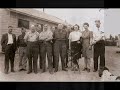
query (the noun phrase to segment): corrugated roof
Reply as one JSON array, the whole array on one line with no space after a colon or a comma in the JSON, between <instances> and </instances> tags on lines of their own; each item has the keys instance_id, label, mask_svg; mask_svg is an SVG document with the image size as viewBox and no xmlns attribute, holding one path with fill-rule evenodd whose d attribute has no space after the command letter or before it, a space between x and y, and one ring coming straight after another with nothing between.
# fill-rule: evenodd
<instances>
[{"instance_id":1,"label":"corrugated roof","mask_svg":"<svg viewBox=\"0 0 120 90\"><path fill-rule=\"evenodd\" d=\"M51 15L49 15L43 12L33 9L25 9L27 8L23 9L24 8L20 9L14 9L12 8L8 10L12 11L23 14L36 18L50 22L55 23L59 24L58 23L66 24L63 20Z\"/></svg>"}]
</instances>

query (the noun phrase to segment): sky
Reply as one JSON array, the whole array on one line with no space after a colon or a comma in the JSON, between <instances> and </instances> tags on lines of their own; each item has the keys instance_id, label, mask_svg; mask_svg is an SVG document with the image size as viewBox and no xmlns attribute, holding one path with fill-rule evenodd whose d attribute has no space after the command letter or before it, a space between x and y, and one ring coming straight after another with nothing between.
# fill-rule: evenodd
<instances>
[{"instance_id":1,"label":"sky","mask_svg":"<svg viewBox=\"0 0 120 90\"><path fill-rule=\"evenodd\" d=\"M89 8L90 9L84 8L86 9L82 8L83 9L77 8L73 9L71 8L67 9L69 8L53 8L55 9L51 8L44 8L45 13L55 16L63 20L68 22L69 23L73 25L76 24L80 25L82 31L83 29L83 27L82 26L84 22L88 22L90 25L89 29L92 31L94 26L95 26L94 21L96 19L100 19L101 21L101 26L104 27L105 34L108 38L111 33L114 37L114 35L118 35L120 32L119 27L120 19L119 15L120 17L120 9L105 9L107 10L101 9L100 11L100 8L93 9ZM42 11L44 10L41 7L40 9L36 9Z\"/></svg>"}]
</instances>

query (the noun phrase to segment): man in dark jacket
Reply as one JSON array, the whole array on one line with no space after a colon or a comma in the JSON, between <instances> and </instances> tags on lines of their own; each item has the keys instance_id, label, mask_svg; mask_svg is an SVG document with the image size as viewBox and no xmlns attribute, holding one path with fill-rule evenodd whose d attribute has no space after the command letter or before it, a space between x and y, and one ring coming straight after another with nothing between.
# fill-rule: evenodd
<instances>
[{"instance_id":1,"label":"man in dark jacket","mask_svg":"<svg viewBox=\"0 0 120 90\"><path fill-rule=\"evenodd\" d=\"M13 29L13 27L12 26L8 26L8 33L2 35L1 43L2 47L2 50L5 54L5 70L4 70L6 75L7 73L8 75L9 67L9 61L11 64L11 72L14 72L14 60L16 48L16 35L12 33Z\"/></svg>"},{"instance_id":2,"label":"man in dark jacket","mask_svg":"<svg viewBox=\"0 0 120 90\"><path fill-rule=\"evenodd\" d=\"M17 43L17 48L19 48L19 60L20 58L19 67L19 71L25 70L26 72L27 62L27 45L25 41L24 42L24 37L26 33L26 29L25 28L21 28L21 35L18 36Z\"/></svg>"}]
</instances>

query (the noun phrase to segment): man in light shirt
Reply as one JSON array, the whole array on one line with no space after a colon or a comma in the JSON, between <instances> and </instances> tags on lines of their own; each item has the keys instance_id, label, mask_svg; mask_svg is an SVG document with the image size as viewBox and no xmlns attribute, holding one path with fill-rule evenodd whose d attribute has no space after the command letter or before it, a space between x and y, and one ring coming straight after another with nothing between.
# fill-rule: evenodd
<instances>
[{"instance_id":1,"label":"man in light shirt","mask_svg":"<svg viewBox=\"0 0 120 90\"><path fill-rule=\"evenodd\" d=\"M104 39L105 41L104 32L103 30L100 26L101 24L100 20L97 20L95 21L96 27L93 33L93 37L94 51L94 71L95 73L98 69L98 59L100 56L100 71L102 67L103 69L105 66L105 43Z\"/></svg>"},{"instance_id":2,"label":"man in light shirt","mask_svg":"<svg viewBox=\"0 0 120 90\"><path fill-rule=\"evenodd\" d=\"M50 74L54 73L52 71L53 66L52 59L52 44L53 34L51 30L47 28L49 27L48 26L46 23L43 28L43 30L39 35L39 40L42 41L40 50L41 54L42 62L42 72L45 72L46 70L46 54L47 56L48 62L48 66L49 72Z\"/></svg>"},{"instance_id":3,"label":"man in light shirt","mask_svg":"<svg viewBox=\"0 0 120 90\"><path fill-rule=\"evenodd\" d=\"M28 73L27 74L33 73L32 72L32 67L33 65L33 70L36 75L37 73L37 64L39 49L38 41L39 39L39 33L36 31L34 26L33 25L30 29L30 31L25 35L24 40L26 41L27 45L27 54L29 66Z\"/></svg>"},{"instance_id":4,"label":"man in light shirt","mask_svg":"<svg viewBox=\"0 0 120 90\"><path fill-rule=\"evenodd\" d=\"M12 33L13 29L13 27L12 26L8 26L8 33L2 35L1 43L2 47L2 51L5 52L5 69L4 70L5 74L8 74L9 70L9 61L11 65L11 72L14 72L14 60L16 48L16 35Z\"/></svg>"},{"instance_id":5,"label":"man in light shirt","mask_svg":"<svg viewBox=\"0 0 120 90\"><path fill-rule=\"evenodd\" d=\"M41 70L42 68L42 60L40 51L41 43L42 42L38 41L39 45L39 66ZM37 23L35 26L36 30L39 34L43 31L42 26L41 24Z\"/></svg>"}]
</instances>

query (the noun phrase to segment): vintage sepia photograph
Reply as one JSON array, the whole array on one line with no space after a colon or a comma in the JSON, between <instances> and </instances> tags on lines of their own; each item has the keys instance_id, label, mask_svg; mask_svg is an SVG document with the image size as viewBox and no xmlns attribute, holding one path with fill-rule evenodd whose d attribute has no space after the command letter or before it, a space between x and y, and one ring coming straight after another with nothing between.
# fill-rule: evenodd
<instances>
[{"instance_id":1,"label":"vintage sepia photograph","mask_svg":"<svg viewBox=\"0 0 120 90\"><path fill-rule=\"evenodd\" d=\"M119 28L120 18L120 9L104 8L0 8L0 82L9 81L20 81L24 82L28 81L28 82L32 81L37 82L91 82L95 81L98 82L102 82L111 81L111 82L120 80L120 60L120 32Z\"/></svg>"}]
</instances>

